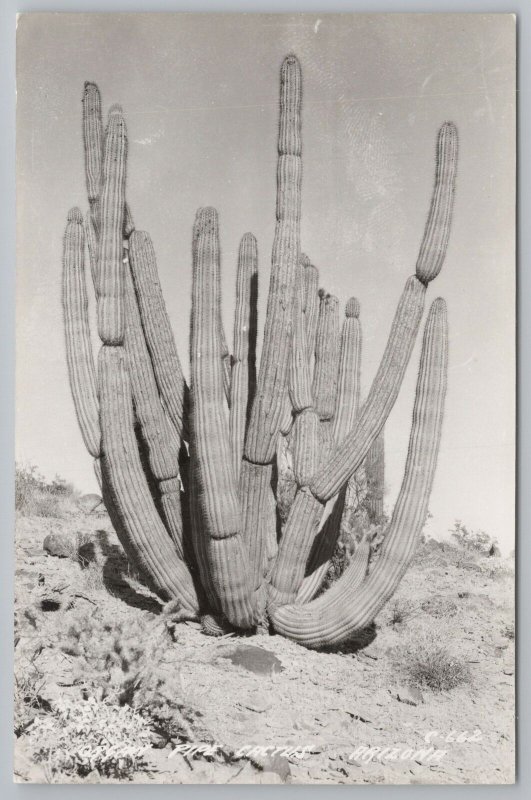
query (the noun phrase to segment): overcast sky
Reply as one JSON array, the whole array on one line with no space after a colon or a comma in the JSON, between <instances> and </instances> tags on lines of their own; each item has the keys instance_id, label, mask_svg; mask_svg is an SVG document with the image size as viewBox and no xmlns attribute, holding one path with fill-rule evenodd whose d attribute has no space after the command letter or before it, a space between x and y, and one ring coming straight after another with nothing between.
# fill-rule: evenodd
<instances>
[{"instance_id":1,"label":"overcast sky","mask_svg":"<svg viewBox=\"0 0 531 800\"><path fill-rule=\"evenodd\" d=\"M396 305L407 277L413 273L430 200L437 128L445 119L456 122L461 140L453 231L444 270L428 289L428 302L440 295L447 300L450 332L449 388L439 462L430 507L429 532L441 537L457 518L472 528L482 528L499 539L505 552L514 546L515 26L512 15L358 15L28 14L18 19L18 73L17 460L36 464L47 477L58 473L86 492L96 490L91 461L80 436L68 385L61 311L61 248L67 210L74 204L86 209L81 122L81 97L85 79L99 83L105 108L117 101L124 107L129 135L128 197L137 227L149 231L155 244L164 292L183 364L187 367L191 279L191 231L196 208L214 204L220 215L225 325L231 332L237 248L241 235L249 229L258 237L262 326L264 317L275 217L279 68L285 53L296 52L303 72L303 179L302 248L320 269L321 285L344 301L353 294L360 299L363 331L363 388L367 392L383 351ZM387 506L390 511L399 488L406 455L420 347L420 336L402 390L386 428Z\"/></svg>"}]
</instances>

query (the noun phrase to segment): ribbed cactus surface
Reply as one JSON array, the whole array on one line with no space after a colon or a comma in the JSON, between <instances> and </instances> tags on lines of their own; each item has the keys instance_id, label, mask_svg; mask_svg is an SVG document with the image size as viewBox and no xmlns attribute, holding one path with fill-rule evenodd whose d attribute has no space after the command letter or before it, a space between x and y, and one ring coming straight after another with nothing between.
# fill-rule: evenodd
<instances>
[{"instance_id":1,"label":"ribbed cactus surface","mask_svg":"<svg viewBox=\"0 0 531 800\"><path fill-rule=\"evenodd\" d=\"M69 213L64 237L63 250L63 308L67 362L71 391L79 425L86 448L95 459L99 458L101 451L101 437L99 419L99 406L97 392L95 371L89 325L84 254L84 241L83 217L79 208L73 208Z\"/></svg>"},{"instance_id":2,"label":"ribbed cactus surface","mask_svg":"<svg viewBox=\"0 0 531 800\"><path fill-rule=\"evenodd\" d=\"M425 328L408 452L403 481L380 557L372 571L360 586L350 586L351 572L347 571L324 595L305 605L284 606L273 610L273 623L278 631L309 647L329 646L340 642L367 627L394 592L412 558L428 513L428 502L434 477L441 434L447 381L448 343L446 304L439 298L432 304Z\"/></svg>"},{"instance_id":3,"label":"ribbed cactus surface","mask_svg":"<svg viewBox=\"0 0 531 800\"><path fill-rule=\"evenodd\" d=\"M124 216L127 140L125 123L121 107L113 106L110 111L106 130L103 166L103 186L101 198L101 230L98 254L98 304L97 308L98 320L98 333L103 342L108 345L122 345L125 329L123 242L123 220Z\"/></svg>"},{"instance_id":4,"label":"ribbed cactus surface","mask_svg":"<svg viewBox=\"0 0 531 800\"><path fill-rule=\"evenodd\" d=\"M82 124L89 209L84 219L79 208L69 211L63 249L63 303L69 380L79 423L112 522L129 559L151 589L169 602L177 618L201 619L204 632L214 636L237 630L274 630L308 647L332 646L359 636L394 592L413 555L426 515L438 454L447 377L447 316L443 299L433 302L425 326L408 454L400 493L378 557L369 567L370 544L364 535L343 575L319 596L354 486L367 483L373 518L382 518L384 473L383 429L400 390L421 323L428 286L441 269L448 245L457 167L457 129L445 122L438 132L434 190L416 266L401 295L381 361L365 401L360 405L361 324L359 300L350 297L340 331L339 299L319 289L319 273L300 246L302 155L301 133L302 83L300 63L290 54L281 65L277 168L276 220L263 340L257 341L258 245L252 233L242 235L238 255L232 355L223 329L220 234L217 211L210 206L198 209L192 231L192 301L190 351L190 387L186 382L161 289L153 243L147 233L136 230L126 195L127 134L121 106L111 105L104 130L100 92L94 82L84 84ZM101 346L95 371L91 344L84 253L87 243Z\"/></svg>"},{"instance_id":5,"label":"ribbed cactus surface","mask_svg":"<svg viewBox=\"0 0 531 800\"><path fill-rule=\"evenodd\" d=\"M300 66L296 57L290 55L283 62L281 72L280 120L278 144L276 226L272 257L271 274L262 353L255 401L252 409L245 449L246 458L253 463L266 464L274 460L283 407L282 398L286 391L291 342L292 306L297 279L300 251L300 222L302 169L301 150L301 113L302 83Z\"/></svg>"},{"instance_id":6,"label":"ribbed cactus surface","mask_svg":"<svg viewBox=\"0 0 531 800\"><path fill-rule=\"evenodd\" d=\"M238 260L232 367L230 389L230 435L235 479L239 480L244 444L246 427L248 423L251 405L256 389L257 302L258 294L258 256L256 239L252 233L246 233L240 242Z\"/></svg>"}]
</instances>

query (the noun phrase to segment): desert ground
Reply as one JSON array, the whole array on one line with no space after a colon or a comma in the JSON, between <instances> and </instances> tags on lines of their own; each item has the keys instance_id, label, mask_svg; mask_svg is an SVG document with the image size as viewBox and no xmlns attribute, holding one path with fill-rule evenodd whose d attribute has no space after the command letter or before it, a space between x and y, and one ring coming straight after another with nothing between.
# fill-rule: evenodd
<instances>
[{"instance_id":1,"label":"desert ground","mask_svg":"<svg viewBox=\"0 0 531 800\"><path fill-rule=\"evenodd\" d=\"M508 783L514 782L515 736L514 697L514 559L490 556L459 541L424 541L393 599L377 618L363 645L332 652L310 651L277 635L205 637L198 622L175 624L170 611L132 574L109 520L96 498L66 492L64 497L40 497L40 502L18 504L16 531L15 664L15 781L46 783L136 782L141 783L411 784Z\"/></svg>"}]
</instances>

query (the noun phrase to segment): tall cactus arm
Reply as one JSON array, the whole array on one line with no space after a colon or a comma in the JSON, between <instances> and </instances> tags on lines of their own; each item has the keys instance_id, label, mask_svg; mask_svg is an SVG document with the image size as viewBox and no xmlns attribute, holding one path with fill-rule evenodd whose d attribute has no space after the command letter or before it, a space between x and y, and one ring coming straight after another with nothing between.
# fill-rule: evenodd
<instances>
[{"instance_id":1,"label":"tall cactus arm","mask_svg":"<svg viewBox=\"0 0 531 800\"><path fill-rule=\"evenodd\" d=\"M252 233L245 233L239 247L234 328L233 359L230 390L231 394L229 419L231 446L235 478L239 481L241 463L243 454L245 431L249 416L249 412L256 385L257 296L258 271L257 266L258 257L256 240Z\"/></svg>"},{"instance_id":2,"label":"tall cactus arm","mask_svg":"<svg viewBox=\"0 0 531 800\"><path fill-rule=\"evenodd\" d=\"M412 558L428 513L428 504L434 477L440 441L447 381L448 343L446 304L439 298L433 303L426 323L413 414L413 420L403 481L380 557L368 577L356 591L351 588L349 570L321 597L305 605L293 605L273 610L272 620L276 631L309 647L317 647L334 645L351 638L372 622L377 614L394 593Z\"/></svg>"},{"instance_id":3,"label":"tall cactus arm","mask_svg":"<svg viewBox=\"0 0 531 800\"><path fill-rule=\"evenodd\" d=\"M238 495L231 457L228 432L225 425L223 380L219 333L219 237L217 212L210 207L198 210L194 232L196 239L193 249L194 258L191 338L192 446L195 458L199 501L207 536L206 553L216 591L227 620L237 627L251 627L254 623L253 597L250 578L248 556L240 529L241 522Z\"/></svg>"},{"instance_id":4,"label":"tall cactus arm","mask_svg":"<svg viewBox=\"0 0 531 800\"><path fill-rule=\"evenodd\" d=\"M348 300L345 310L345 318L342 326L336 396L336 406L334 416L333 435L336 442L341 443L353 427L359 411L360 395L361 329L359 317L360 311L359 301L353 297Z\"/></svg>"},{"instance_id":5,"label":"tall cactus arm","mask_svg":"<svg viewBox=\"0 0 531 800\"><path fill-rule=\"evenodd\" d=\"M288 378L289 398L293 411L297 414L313 405L312 391L305 326L304 305L306 301L304 276L305 268L302 257L297 272L297 283L293 303L292 342Z\"/></svg>"},{"instance_id":6,"label":"tall cactus arm","mask_svg":"<svg viewBox=\"0 0 531 800\"><path fill-rule=\"evenodd\" d=\"M99 288L98 269L98 240L95 228L91 209L89 208L85 216L84 227L87 244L92 281L96 298L98 297Z\"/></svg>"},{"instance_id":7,"label":"tall cactus arm","mask_svg":"<svg viewBox=\"0 0 531 800\"><path fill-rule=\"evenodd\" d=\"M155 252L149 234L135 230L131 235L129 241L129 257L145 339L148 347L160 395L170 418L179 436L187 434L184 430L184 409L186 395L188 391L165 304L158 274Z\"/></svg>"},{"instance_id":8,"label":"tall cactus arm","mask_svg":"<svg viewBox=\"0 0 531 800\"><path fill-rule=\"evenodd\" d=\"M193 280L191 354L192 441L197 460L200 498L209 535L223 539L235 535L239 529L239 507L228 437L223 411L223 373L218 325L219 287L219 237L217 211L211 208L199 209L196 224L196 240Z\"/></svg>"},{"instance_id":9,"label":"tall cactus arm","mask_svg":"<svg viewBox=\"0 0 531 800\"><path fill-rule=\"evenodd\" d=\"M457 171L458 137L456 126L450 122L445 122L438 132L435 177L435 184L429 212L416 266L416 275L425 285L435 278L439 273L445 259L449 238L454 201L456 171Z\"/></svg>"},{"instance_id":10,"label":"tall cactus arm","mask_svg":"<svg viewBox=\"0 0 531 800\"><path fill-rule=\"evenodd\" d=\"M95 369L90 335L84 257L84 244L83 215L77 207L69 211L63 246L63 308L67 362L70 386L79 426L86 448L95 459L99 458L101 450L101 438L99 418L99 405L97 393Z\"/></svg>"},{"instance_id":11,"label":"tall cactus arm","mask_svg":"<svg viewBox=\"0 0 531 800\"><path fill-rule=\"evenodd\" d=\"M231 354L228 346L221 315L221 302L220 305L220 314L218 322L218 333L220 341L220 349L223 368L223 387L227 403L230 405L231 389Z\"/></svg>"},{"instance_id":12,"label":"tall cactus arm","mask_svg":"<svg viewBox=\"0 0 531 800\"><path fill-rule=\"evenodd\" d=\"M319 273L317 269L306 257L304 265L304 276L305 294L304 313L306 338L308 351L308 361L310 369L312 368L315 349L317 328L319 309Z\"/></svg>"},{"instance_id":13,"label":"tall cactus arm","mask_svg":"<svg viewBox=\"0 0 531 800\"><path fill-rule=\"evenodd\" d=\"M87 81L84 86L82 119L85 160L85 172L91 219L93 223L96 239L99 238L101 223L100 215L101 207L101 193L103 185L104 132L103 128L101 96L97 85L92 82ZM135 227L129 206L125 202L124 213L123 230L124 238L128 238Z\"/></svg>"},{"instance_id":14,"label":"tall cactus arm","mask_svg":"<svg viewBox=\"0 0 531 800\"><path fill-rule=\"evenodd\" d=\"M370 519L374 521L380 519L383 515L383 505L385 485L385 454L384 429L382 429L374 441L370 448L365 461L366 476L367 482L367 503Z\"/></svg>"},{"instance_id":15,"label":"tall cactus arm","mask_svg":"<svg viewBox=\"0 0 531 800\"><path fill-rule=\"evenodd\" d=\"M126 129L122 111L119 106L112 106L109 113L105 142L105 149L103 165L103 186L101 200L101 232L99 244L98 271L98 282L99 288L97 302L98 333L104 344L117 346L123 343L125 327L124 296L123 231L127 143Z\"/></svg>"},{"instance_id":16,"label":"tall cactus arm","mask_svg":"<svg viewBox=\"0 0 531 800\"><path fill-rule=\"evenodd\" d=\"M174 546L157 513L142 467L134 431L134 421L130 383L126 363L126 356L123 347L103 346L100 351L98 362L101 405L101 418L103 453L102 461L103 483L106 492L110 494L110 502L106 502L122 545L134 564L138 567L149 586L164 599L179 601L183 618L196 618L199 612L197 598L191 575L185 564L178 556Z\"/></svg>"},{"instance_id":17,"label":"tall cactus arm","mask_svg":"<svg viewBox=\"0 0 531 800\"><path fill-rule=\"evenodd\" d=\"M184 557L182 537L183 533L180 499L179 464L180 440L161 403L147 346L145 341L132 278L128 268L125 275L125 292L126 326L124 347L128 360L130 379L136 417L148 452L149 465L153 476L156 480L161 494L161 503L167 527L180 557Z\"/></svg>"},{"instance_id":18,"label":"tall cactus arm","mask_svg":"<svg viewBox=\"0 0 531 800\"><path fill-rule=\"evenodd\" d=\"M280 428L289 429L291 422L291 409L288 394L287 378L291 343L292 305L297 278L300 250L300 217L302 168L301 161L301 75L300 66L295 56L290 55L283 60L280 77L280 120L278 146L276 224L272 255L272 263L261 359L256 391L245 440L243 469L248 471L247 480L254 483L246 495L242 495L244 535L249 551L252 576L260 576L267 567L267 542L272 540L276 527L276 519L272 512L270 491L272 470ZM261 520L260 526L251 528L254 520ZM251 503L257 507L250 508Z\"/></svg>"},{"instance_id":19,"label":"tall cactus arm","mask_svg":"<svg viewBox=\"0 0 531 800\"><path fill-rule=\"evenodd\" d=\"M336 403L339 353L339 303L337 297L321 291L318 323L315 350L315 364L312 389L315 409L321 421L327 421L332 419L336 408Z\"/></svg>"},{"instance_id":20,"label":"tall cactus arm","mask_svg":"<svg viewBox=\"0 0 531 800\"><path fill-rule=\"evenodd\" d=\"M99 234L100 224L100 210L99 205L102 186L102 177L104 146L104 137L101 99L98 87L93 82L85 82L83 98L83 112L82 116L85 162L85 172L88 198L90 206L90 214L96 233Z\"/></svg>"},{"instance_id":21,"label":"tall cactus arm","mask_svg":"<svg viewBox=\"0 0 531 800\"><path fill-rule=\"evenodd\" d=\"M253 404L245 448L245 455L251 463L266 464L274 460L281 418L284 407L282 399L287 386L287 375L290 351L292 303L296 280L300 246L300 212L302 167L301 162L301 75L300 66L295 56L290 55L283 61L281 74L280 122L278 148L276 228L272 256L272 265L263 344L256 396Z\"/></svg>"}]
</instances>

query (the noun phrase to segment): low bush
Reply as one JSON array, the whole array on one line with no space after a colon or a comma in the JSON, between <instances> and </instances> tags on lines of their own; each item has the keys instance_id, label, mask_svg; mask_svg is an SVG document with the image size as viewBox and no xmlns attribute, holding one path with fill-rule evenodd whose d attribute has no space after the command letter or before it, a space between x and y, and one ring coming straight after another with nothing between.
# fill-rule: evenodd
<instances>
[{"instance_id":1,"label":"low bush","mask_svg":"<svg viewBox=\"0 0 531 800\"><path fill-rule=\"evenodd\" d=\"M441 643L441 631L437 630L424 635L417 633L394 648L391 655L394 668L410 685L428 688L436 692L447 691L471 682L471 674L469 666L465 659Z\"/></svg>"},{"instance_id":2,"label":"low bush","mask_svg":"<svg viewBox=\"0 0 531 800\"><path fill-rule=\"evenodd\" d=\"M53 774L62 773L69 775L73 774L85 777L94 770L105 776L120 779L132 778L134 771L144 766L144 754L152 740L152 732L148 721L130 707L113 705L91 697L85 700L64 699L57 701L52 712L42 717L36 717L27 734L28 743L33 750L33 758L36 763L46 763Z\"/></svg>"},{"instance_id":3,"label":"low bush","mask_svg":"<svg viewBox=\"0 0 531 800\"><path fill-rule=\"evenodd\" d=\"M22 516L37 516L42 517L65 518L71 513L76 494L74 487L63 479L57 476L51 481L47 481L38 471L35 465L25 465L15 464L15 508Z\"/></svg>"}]
</instances>

